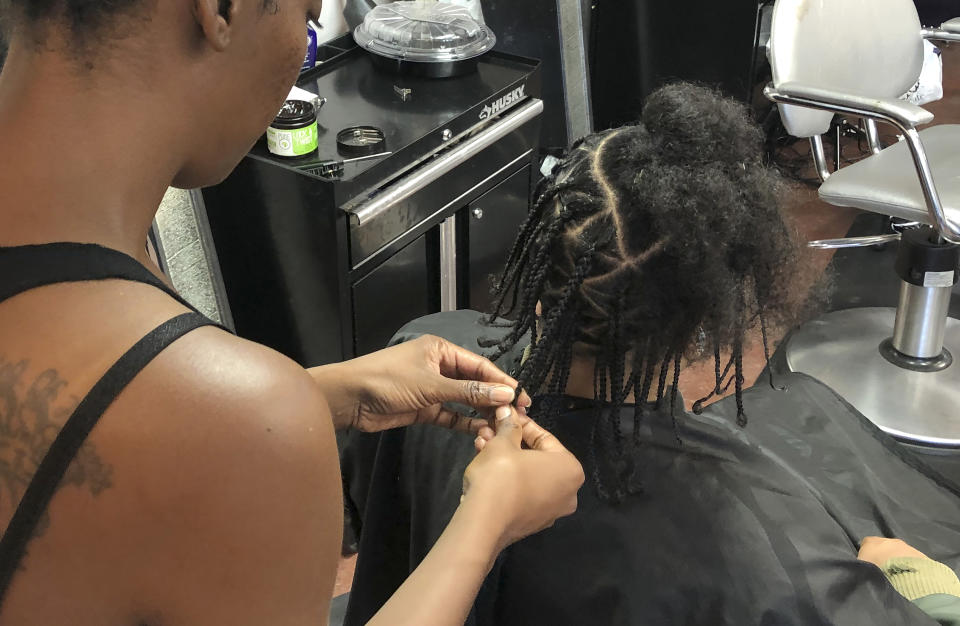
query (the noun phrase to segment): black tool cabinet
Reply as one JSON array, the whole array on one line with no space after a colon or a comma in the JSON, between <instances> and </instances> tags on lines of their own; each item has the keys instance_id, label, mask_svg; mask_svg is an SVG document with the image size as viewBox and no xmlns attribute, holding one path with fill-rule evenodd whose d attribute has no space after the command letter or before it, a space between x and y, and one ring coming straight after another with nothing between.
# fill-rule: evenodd
<instances>
[{"instance_id":1,"label":"black tool cabinet","mask_svg":"<svg viewBox=\"0 0 960 626\"><path fill-rule=\"evenodd\" d=\"M386 130L390 155L368 162L348 165L341 177L322 177L311 160L291 162L272 157L260 143L222 184L204 190L202 195L231 311L238 335L269 345L308 367L335 362L377 350L407 321L426 314L452 308L487 309L491 301L489 276L499 272L527 211L537 163L540 114L538 63L498 52L485 55L476 74L442 81L396 77L374 69L363 51L353 48L301 79L300 86L329 99L320 112L321 146L314 161L337 157L333 139L338 130L355 123L373 124ZM412 101L401 101L399 85L412 91Z\"/></svg>"},{"instance_id":2,"label":"black tool cabinet","mask_svg":"<svg viewBox=\"0 0 960 626\"><path fill-rule=\"evenodd\" d=\"M409 320L440 310L439 226L433 226L351 286L355 327L356 354L360 355L382 348L397 329ZM529 164L519 170L477 199L467 204L452 216L458 223L457 254L457 307L486 311L492 306L491 277L500 273L518 227L526 217L531 175Z\"/></svg>"}]
</instances>

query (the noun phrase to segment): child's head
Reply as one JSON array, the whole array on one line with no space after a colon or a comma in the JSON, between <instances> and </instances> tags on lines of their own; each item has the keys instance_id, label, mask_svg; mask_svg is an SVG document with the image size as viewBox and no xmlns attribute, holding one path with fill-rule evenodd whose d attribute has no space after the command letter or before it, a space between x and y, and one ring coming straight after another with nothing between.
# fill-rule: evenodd
<instances>
[{"instance_id":1,"label":"child's head","mask_svg":"<svg viewBox=\"0 0 960 626\"><path fill-rule=\"evenodd\" d=\"M790 323L798 306L785 275L794 269L799 248L779 209L780 178L762 162L762 135L743 106L708 89L688 84L676 84L659 89L646 100L640 124L597 133L577 142L538 191L534 207L515 244L498 288L500 302L496 314L512 312L518 320L501 348L508 348L531 330L538 337L518 376L523 386L534 393L564 392L572 354L596 358L596 397L618 406L631 391L639 402L649 398L662 401L671 374L675 382L682 358L695 359L729 353L739 394L742 384L742 353L745 333L759 323ZM539 324L536 309L538 301L543 305ZM507 303L504 295L515 288Z\"/></svg>"}]
</instances>

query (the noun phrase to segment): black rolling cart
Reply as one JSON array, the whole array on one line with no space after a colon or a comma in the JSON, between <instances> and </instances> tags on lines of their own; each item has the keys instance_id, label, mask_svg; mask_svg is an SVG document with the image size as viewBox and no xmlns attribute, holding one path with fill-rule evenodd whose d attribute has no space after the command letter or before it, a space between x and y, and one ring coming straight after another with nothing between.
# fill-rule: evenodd
<instances>
[{"instance_id":1,"label":"black rolling cart","mask_svg":"<svg viewBox=\"0 0 960 626\"><path fill-rule=\"evenodd\" d=\"M381 348L397 329L411 319L436 311L463 308L485 309L490 303L488 276L500 271L518 228L526 216L535 173L542 109L538 62L493 51L480 58L476 72L448 79L415 78L383 71L348 36L320 48L321 65L301 76L298 86L327 100L319 111L319 150L306 158L291 160L271 156L262 140L223 183L202 192L233 320L239 335L273 347L308 367L343 360ZM347 151L336 139L346 129L363 126L381 131L382 141L373 133L369 150Z\"/></svg>"}]
</instances>

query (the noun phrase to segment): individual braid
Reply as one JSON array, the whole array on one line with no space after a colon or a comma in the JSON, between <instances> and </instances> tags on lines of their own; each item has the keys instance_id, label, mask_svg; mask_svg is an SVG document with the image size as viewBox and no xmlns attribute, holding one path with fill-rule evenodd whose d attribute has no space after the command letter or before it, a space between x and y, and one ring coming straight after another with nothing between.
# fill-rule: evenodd
<instances>
[{"instance_id":1,"label":"individual braid","mask_svg":"<svg viewBox=\"0 0 960 626\"><path fill-rule=\"evenodd\" d=\"M502 309L509 287L515 287L516 280L520 277L527 262L527 256L522 254L529 241L535 238L544 224L542 219L544 210L556 196L565 188L561 185L552 184L552 179L548 178L541 182L535 196L537 199L521 228L520 234L515 240L509 253L507 263L498 279L494 282L494 293L498 294L490 317L491 319L503 315L510 315L516 306L518 290L513 288L513 305L505 311Z\"/></svg>"},{"instance_id":2,"label":"individual braid","mask_svg":"<svg viewBox=\"0 0 960 626\"><path fill-rule=\"evenodd\" d=\"M511 332L499 342L499 346L491 359L496 360L503 356L519 340L535 329L536 321L536 304L539 299L542 288L550 268L547 261L550 253L550 246L562 231L565 221L569 219L568 215L562 214L546 228L543 234L545 242L536 253L530 269L532 276L524 276L517 273L516 290L523 293L519 305L519 312L517 320ZM538 340L535 331L532 335L532 342L535 346Z\"/></svg>"},{"instance_id":3,"label":"individual braid","mask_svg":"<svg viewBox=\"0 0 960 626\"><path fill-rule=\"evenodd\" d=\"M524 272L530 261L529 257L524 252L543 232L548 226L543 220L543 213L556 191L556 187L548 187L539 197L528 216L510 252L507 264L494 284L496 296L493 309L490 315L490 320L503 315L511 315L521 304L521 311L524 311L522 304L518 302L518 296L523 292ZM554 235L562 228L562 224L551 224L554 230L552 235L548 235L548 241L552 241ZM507 294L512 294L512 303L505 311L503 307Z\"/></svg>"},{"instance_id":4,"label":"individual braid","mask_svg":"<svg viewBox=\"0 0 960 626\"><path fill-rule=\"evenodd\" d=\"M674 355L673 351L668 349L668 350L663 357L660 366L660 370L657 393L655 403L655 409L660 410L666 389L666 383L669 371L668 366L673 359Z\"/></svg>"},{"instance_id":5,"label":"individual braid","mask_svg":"<svg viewBox=\"0 0 960 626\"><path fill-rule=\"evenodd\" d=\"M608 491L607 484L602 475L601 468L597 453L598 431L602 427L603 421L599 419L594 419L590 434L590 441L588 449L589 465L592 466L591 479L598 496L602 501L619 503L615 496Z\"/></svg>"},{"instance_id":6,"label":"individual braid","mask_svg":"<svg viewBox=\"0 0 960 626\"><path fill-rule=\"evenodd\" d=\"M527 362L522 365L517 378L524 387L530 389L539 389L549 370L546 366L551 363L551 358L554 354L559 343L559 322L564 321L564 316L573 299L577 287L592 267L594 251L591 247L585 253L578 263L574 273L570 278L562 294L555 307L548 313L542 326L542 333L540 337L534 337L533 345L545 344L547 348L540 350L534 350Z\"/></svg>"},{"instance_id":7,"label":"individual braid","mask_svg":"<svg viewBox=\"0 0 960 626\"><path fill-rule=\"evenodd\" d=\"M623 434L619 414L619 410L623 402L624 396L623 392L625 375L625 355L622 318L626 291L626 287L620 293L614 304L611 314L611 323L609 327L609 337L608 348L609 356L608 363L610 383L609 419L614 441L615 453L618 457L622 457L624 450ZM606 392L600 396L606 401Z\"/></svg>"},{"instance_id":8,"label":"individual braid","mask_svg":"<svg viewBox=\"0 0 960 626\"><path fill-rule=\"evenodd\" d=\"M607 500L614 503L620 503L626 495L623 478L625 470L622 441L622 434L618 440L620 408L607 400L608 384L611 396L617 395L616 388L608 376L612 364L611 359L612 355L605 351L598 359L594 372L594 432L594 447L605 452L603 461L595 464L595 469L592 476L598 493L603 492Z\"/></svg>"},{"instance_id":9,"label":"individual braid","mask_svg":"<svg viewBox=\"0 0 960 626\"><path fill-rule=\"evenodd\" d=\"M743 403L743 387L744 383L743 368L743 351L742 344L736 344L734 347L735 373L734 377L735 381L735 395L737 410L737 422L740 427L745 427L748 422Z\"/></svg>"},{"instance_id":10,"label":"individual braid","mask_svg":"<svg viewBox=\"0 0 960 626\"><path fill-rule=\"evenodd\" d=\"M778 391L783 391L786 389L775 384L773 369L770 362L771 356L769 345L768 330L764 314L759 314L758 317L760 324L764 356L768 375L768 383L771 388Z\"/></svg>"},{"instance_id":11,"label":"individual braid","mask_svg":"<svg viewBox=\"0 0 960 626\"><path fill-rule=\"evenodd\" d=\"M721 373L721 357L719 344L715 348L714 360L715 366L715 387L708 395L700 399L695 402L692 409L695 414L702 414L704 402L705 403L714 397L726 393L730 386L732 378L724 384L730 371L734 365L734 357L731 355Z\"/></svg>"},{"instance_id":12,"label":"individual braid","mask_svg":"<svg viewBox=\"0 0 960 626\"><path fill-rule=\"evenodd\" d=\"M640 402L644 403L648 402L650 392L654 377L657 371L656 362L656 346L651 342L648 347L645 362L645 368L643 378L643 383L640 395Z\"/></svg>"},{"instance_id":13,"label":"individual braid","mask_svg":"<svg viewBox=\"0 0 960 626\"><path fill-rule=\"evenodd\" d=\"M723 379L725 375L721 373L721 353L719 344L714 344L715 386L715 390L718 394Z\"/></svg>"},{"instance_id":14,"label":"individual braid","mask_svg":"<svg viewBox=\"0 0 960 626\"><path fill-rule=\"evenodd\" d=\"M641 445L640 431L645 408L646 396L649 392L649 387L652 382L652 370L649 357L646 353L649 349L649 341L643 351L637 350L634 355L633 364L633 383L632 390L634 397L633 426L633 444L636 448ZM649 369L649 380L647 373Z\"/></svg>"},{"instance_id":15,"label":"individual braid","mask_svg":"<svg viewBox=\"0 0 960 626\"><path fill-rule=\"evenodd\" d=\"M679 382L681 367L681 355L679 352L674 355L673 372L673 379L670 402L670 410L671 418L675 439L678 444L682 445L677 420L676 407L676 403L679 391Z\"/></svg>"},{"instance_id":16,"label":"individual braid","mask_svg":"<svg viewBox=\"0 0 960 626\"><path fill-rule=\"evenodd\" d=\"M745 412L743 401L744 372L743 363L743 348L745 333L743 321L743 317L746 312L746 298L742 284L738 290L736 302L741 314L738 319L738 323L735 340L733 345L735 392L737 411L737 422L740 427L745 427L748 421Z\"/></svg>"}]
</instances>

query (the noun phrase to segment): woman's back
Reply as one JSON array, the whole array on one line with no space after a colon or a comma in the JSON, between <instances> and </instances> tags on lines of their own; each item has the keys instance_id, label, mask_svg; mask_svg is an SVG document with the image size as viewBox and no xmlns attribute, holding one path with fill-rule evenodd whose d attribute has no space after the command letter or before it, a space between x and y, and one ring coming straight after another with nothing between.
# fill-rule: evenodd
<instances>
[{"instance_id":1,"label":"woman's back","mask_svg":"<svg viewBox=\"0 0 960 626\"><path fill-rule=\"evenodd\" d=\"M317 479L315 454L324 450L307 432L292 432L304 419L269 390L297 368L283 358L212 327L195 329L155 356L107 408L73 460L31 538L2 604L0 624L121 624L235 621L245 615L277 615L262 590L281 585L327 586L324 560L311 555L309 572L277 554L297 555L309 547L334 557L336 536L327 540L307 528L292 527L291 500L306 521L323 518L336 528L337 509L329 512L314 491L324 488ZM151 331L189 310L155 286L128 281L104 280L49 285L27 291L0 302L0 528L6 529L39 465L71 413L105 372L129 349ZM307 461L295 487L277 478L290 473L297 458ZM41 257L11 273L0 272L7 280L32 274ZM248 604L210 601L215 594L224 598L242 592L254 601ZM253 555L232 548L253 538L264 547ZM323 607L304 606L299 613L313 623ZM268 425L252 418L259 412L272 418ZM303 497L290 498L289 490L303 488ZM269 471L282 461L287 472ZM236 540L224 550L223 536Z\"/></svg>"}]
</instances>

